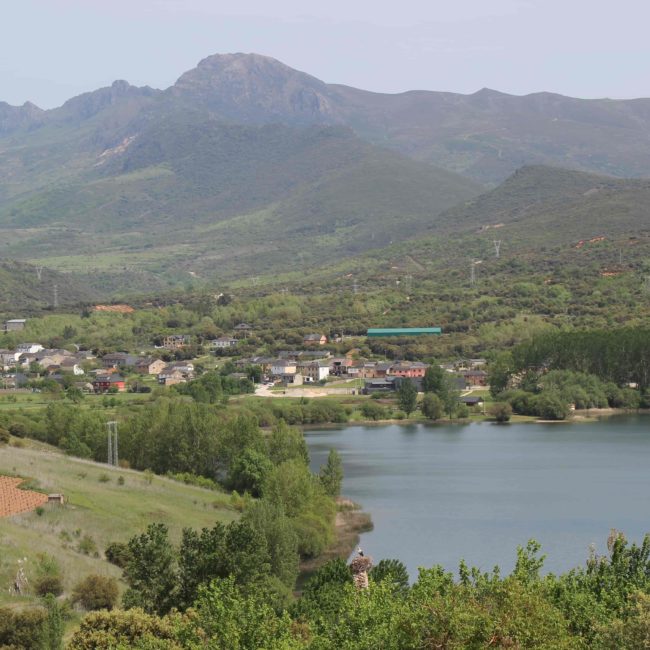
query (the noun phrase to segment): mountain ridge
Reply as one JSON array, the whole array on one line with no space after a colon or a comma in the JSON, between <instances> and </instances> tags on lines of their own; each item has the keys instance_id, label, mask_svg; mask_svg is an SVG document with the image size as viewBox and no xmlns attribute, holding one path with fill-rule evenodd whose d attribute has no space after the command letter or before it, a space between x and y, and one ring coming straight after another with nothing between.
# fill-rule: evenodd
<instances>
[{"instance_id":1,"label":"mountain ridge","mask_svg":"<svg viewBox=\"0 0 650 650\"><path fill-rule=\"evenodd\" d=\"M338 124L349 126L364 139L493 186L524 164L550 164L621 177L650 175L650 99L581 99L544 91L519 96L485 88L469 94L421 90L391 94L374 92L333 83L327 83L264 55L237 53L209 55L165 90L129 86L132 111L145 119L180 110L202 111L223 120L249 124L282 123L289 125ZM106 109L106 88L81 95L83 102L69 101L57 108L33 113L0 104L0 136L40 127L69 115L72 106L101 104ZM75 116L84 120L83 109ZM125 103L123 95L116 103Z\"/></svg>"}]
</instances>

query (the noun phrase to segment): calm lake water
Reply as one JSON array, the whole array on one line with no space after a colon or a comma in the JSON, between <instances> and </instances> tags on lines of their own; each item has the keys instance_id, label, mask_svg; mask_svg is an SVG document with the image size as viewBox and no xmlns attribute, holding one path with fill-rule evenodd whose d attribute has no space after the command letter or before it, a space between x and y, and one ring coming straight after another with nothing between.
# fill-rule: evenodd
<instances>
[{"instance_id":1,"label":"calm lake water","mask_svg":"<svg viewBox=\"0 0 650 650\"><path fill-rule=\"evenodd\" d=\"M362 536L361 545L374 559L399 558L406 564L413 579L417 574L417 567L438 564L455 571L461 558L487 571L497 563L504 572L512 570L517 545L524 545L530 537L540 541L547 556L545 570L559 572L585 562L592 543L600 554L606 552L606 540L611 527L624 531L628 539L639 541L650 528L650 416L625 416L584 423L530 424L409 425L359 426L306 432L314 471L325 462L329 448L335 447L341 454L345 472L343 492L372 515L375 530Z\"/></svg>"}]
</instances>

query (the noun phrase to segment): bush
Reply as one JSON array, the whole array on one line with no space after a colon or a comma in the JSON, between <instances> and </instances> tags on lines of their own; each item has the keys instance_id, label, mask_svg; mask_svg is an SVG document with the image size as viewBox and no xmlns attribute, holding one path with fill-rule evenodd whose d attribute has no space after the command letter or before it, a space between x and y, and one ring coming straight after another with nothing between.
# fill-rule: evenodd
<instances>
[{"instance_id":1,"label":"bush","mask_svg":"<svg viewBox=\"0 0 650 650\"><path fill-rule=\"evenodd\" d=\"M10 439L10 434L8 430L3 428L4 427L0 427L0 444L5 444L9 443Z\"/></svg>"},{"instance_id":2,"label":"bush","mask_svg":"<svg viewBox=\"0 0 650 650\"><path fill-rule=\"evenodd\" d=\"M64 591L62 576L59 574L52 574L50 575L43 575L37 578L34 582L34 590L37 595L43 597L49 594L56 596L60 596Z\"/></svg>"},{"instance_id":3,"label":"bush","mask_svg":"<svg viewBox=\"0 0 650 650\"><path fill-rule=\"evenodd\" d=\"M42 647L41 642L45 620L47 615L43 609L28 609L21 611L17 611L10 608L0 608L0 648L13 648L17 649L38 648Z\"/></svg>"},{"instance_id":4,"label":"bush","mask_svg":"<svg viewBox=\"0 0 650 650\"><path fill-rule=\"evenodd\" d=\"M114 608L117 602L119 593L116 578L98 575L90 575L75 585L72 595L72 602L81 604L83 608L89 611L93 611L103 609L109 610Z\"/></svg>"},{"instance_id":5,"label":"bush","mask_svg":"<svg viewBox=\"0 0 650 650\"><path fill-rule=\"evenodd\" d=\"M79 541L77 549L80 553L87 555L97 555L97 547L95 542L93 538L88 535L84 535L84 537Z\"/></svg>"},{"instance_id":6,"label":"bush","mask_svg":"<svg viewBox=\"0 0 650 650\"><path fill-rule=\"evenodd\" d=\"M15 437L22 438L26 436L28 431L27 432L27 427L24 423L20 422L12 422L9 426L9 432Z\"/></svg>"},{"instance_id":7,"label":"bush","mask_svg":"<svg viewBox=\"0 0 650 650\"><path fill-rule=\"evenodd\" d=\"M535 401L536 411L541 418L549 420L563 420L567 418L569 414L569 407L555 391L542 391Z\"/></svg>"},{"instance_id":8,"label":"bush","mask_svg":"<svg viewBox=\"0 0 650 650\"><path fill-rule=\"evenodd\" d=\"M512 413L512 406L508 403L493 403L488 409L488 414L492 417L498 422L502 423L507 422L511 419Z\"/></svg>"},{"instance_id":9,"label":"bush","mask_svg":"<svg viewBox=\"0 0 650 650\"><path fill-rule=\"evenodd\" d=\"M361 408L361 412L364 417L368 419L375 420L380 420L386 418L386 409L381 405L371 401L365 401Z\"/></svg>"},{"instance_id":10,"label":"bush","mask_svg":"<svg viewBox=\"0 0 650 650\"><path fill-rule=\"evenodd\" d=\"M130 560L131 556L127 543L116 542L112 542L105 548L105 558L111 563L123 569L124 569Z\"/></svg>"},{"instance_id":11,"label":"bush","mask_svg":"<svg viewBox=\"0 0 650 650\"><path fill-rule=\"evenodd\" d=\"M52 556L45 554L39 554L36 566L36 578L33 584L35 593L39 596L44 597L51 593L54 597L63 594L63 581L61 569L56 559Z\"/></svg>"},{"instance_id":12,"label":"bush","mask_svg":"<svg viewBox=\"0 0 650 650\"><path fill-rule=\"evenodd\" d=\"M103 483L110 482L110 477L105 473L101 473L98 479L100 481L99 482Z\"/></svg>"}]
</instances>

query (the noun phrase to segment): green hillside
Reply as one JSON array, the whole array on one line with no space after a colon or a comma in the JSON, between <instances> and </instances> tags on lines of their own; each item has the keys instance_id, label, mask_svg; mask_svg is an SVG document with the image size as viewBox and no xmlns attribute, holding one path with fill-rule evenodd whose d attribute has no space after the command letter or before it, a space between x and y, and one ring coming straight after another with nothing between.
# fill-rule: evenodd
<instances>
[{"instance_id":1,"label":"green hillside","mask_svg":"<svg viewBox=\"0 0 650 650\"><path fill-rule=\"evenodd\" d=\"M162 522L168 525L173 538L177 540L183 527L199 528L213 525L217 521L229 522L236 518L236 514L229 506L228 497L221 493L187 485L157 476L150 483L142 473L69 457L54 449L25 441L25 447L4 446L0 455L0 474L25 477L40 490L49 493L63 493L67 501L66 506L46 505L42 514L34 512L0 518L0 537L2 541L3 555L0 562L0 583L10 585L16 573L18 558L27 558L27 579L34 578L39 553L45 553L55 557L62 568L66 594L84 576L91 573L121 577L121 570L104 559L103 551L111 541L124 542L143 531L150 522ZM88 553L79 550L79 544L87 536L96 547L98 556L92 550ZM4 588L0 593L0 603L15 601ZM123 476L124 484L117 482Z\"/></svg>"},{"instance_id":2,"label":"green hillside","mask_svg":"<svg viewBox=\"0 0 650 650\"><path fill-rule=\"evenodd\" d=\"M74 278L69 275L17 261L0 258L0 313L15 317L53 307L55 290L58 306L65 307L84 302L89 302L94 298L94 293L81 278ZM39 280L39 270L41 275Z\"/></svg>"},{"instance_id":3,"label":"green hillside","mask_svg":"<svg viewBox=\"0 0 650 650\"><path fill-rule=\"evenodd\" d=\"M210 280L265 273L272 269L300 268L307 257L315 264L390 243L424 231L442 211L479 193L480 187L467 179L362 142L347 129L336 127L293 128L280 126L236 126L212 120L197 123L174 115L134 135L121 150L98 156L76 179L43 191L28 192L0 208L0 222L7 236L5 254L66 271L91 273L88 281L93 288L110 288L109 276L140 274L140 289L158 289L160 278L172 284L200 276ZM145 274L156 273L159 281L150 283Z\"/></svg>"}]
</instances>

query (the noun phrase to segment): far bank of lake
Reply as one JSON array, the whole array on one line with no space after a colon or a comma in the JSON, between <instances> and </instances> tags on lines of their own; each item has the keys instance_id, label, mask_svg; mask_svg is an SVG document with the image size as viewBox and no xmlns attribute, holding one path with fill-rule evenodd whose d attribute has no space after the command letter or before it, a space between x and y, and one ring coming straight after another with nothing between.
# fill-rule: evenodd
<instances>
[{"instance_id":1,"label":"far bank of lake","mask_svg":"<svg viewBox=\"0 0 650 650\"><path fill-rule=\"evenodd\" d=\"M362 546L373 558L400 558L414 577L418 567L439 564L455 571L461 558L488 571L496 563L506 572L513 567L516 548L532 537L540 541L547 556L546 570L560 572L584 562L593 543L600 554L606 552L606 539L611 527L621 530L631 539L639 541L650 528L650 417L627 415L580 422L552 423L530 423L499 425L487 422L460 424L397 424L373 426L351 426L305 432L314 470L324 463L330 447L340 451L345 471L343 494L358 503L372 516L374 531L362 535Z\"/></svg>"}]
</instances>

